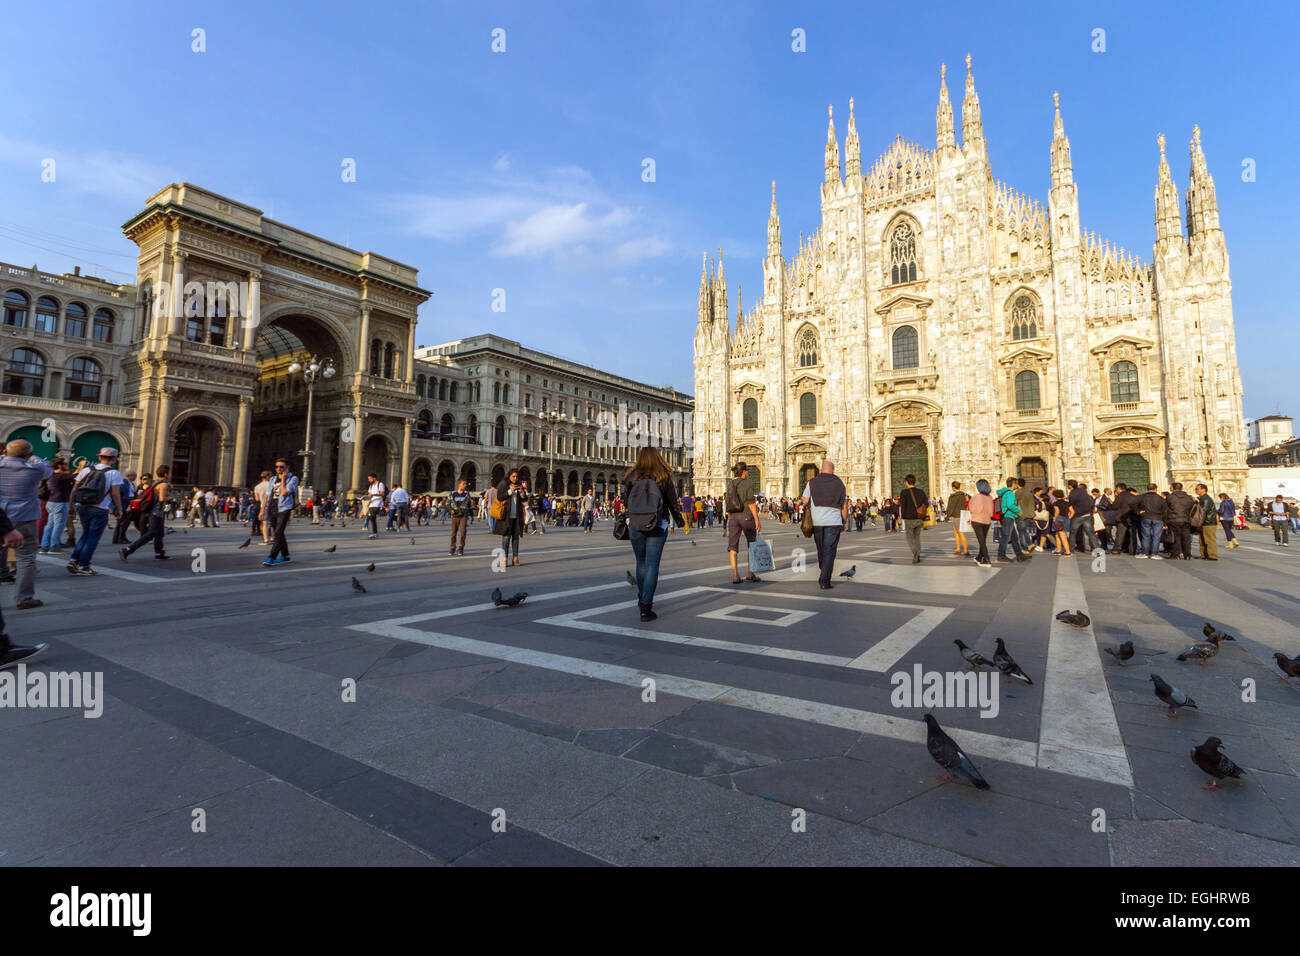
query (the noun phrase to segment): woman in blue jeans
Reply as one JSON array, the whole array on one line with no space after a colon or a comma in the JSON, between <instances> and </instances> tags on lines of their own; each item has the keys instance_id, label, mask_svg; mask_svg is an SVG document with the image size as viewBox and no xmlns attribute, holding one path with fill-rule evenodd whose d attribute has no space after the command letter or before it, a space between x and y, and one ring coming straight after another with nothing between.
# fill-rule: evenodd
<instances>
[{"instance_id":1,"label":"woman in blue jeans","mask_svg":"<svg viewBox=\"0 0 1300 956\"><path fill-rule=\"evenodd\" d=\"M621 495L629 520L629 538L636 560L636 585L638 589L638 605L640 620L646 622L656 619L652 604L657 585L661 555L667 539L670 519L679 529L685 526L673 484L671 469L656 449L644 446L639 452L635 463L623 478ZM657 512L651 518L636 510L653 497L653 489L644 481L657 486L659 502ZM636 527L646 523L650 524L648 528Z\"/></svg>"}]
</instances>

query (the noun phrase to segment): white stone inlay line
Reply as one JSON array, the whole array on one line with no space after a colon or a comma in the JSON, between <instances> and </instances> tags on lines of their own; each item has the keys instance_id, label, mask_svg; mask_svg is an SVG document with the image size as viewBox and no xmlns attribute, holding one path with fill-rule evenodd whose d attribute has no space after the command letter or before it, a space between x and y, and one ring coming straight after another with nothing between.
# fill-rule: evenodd
<instances>
[{"instance_id":1,"label":"white stone inlay line","mask_svg":"<svg viewBox=\"0 0 1300 956\"><path fill-rule=\"evenodd\" d=\"M1037 765L1041 768L1133 787L1132 773L1104 673L1099 647L1092 626L1079 630L1052 618L1043 685ZM1058 561L1052 608L1056 611L1068 609L1089 613L1076 561Z\"/></svg>"},{"instance_id":2,"label":"white stone inlay line","mask_svg":"<svg viewBox=\"0 0 1300 956\"><path fill-rule=\"evenodd\" d=\"M696 616L704 618L785 628L813 617L816 612L742 604L734 604L723 608L701 613ZM780 617L772 618L749 616L737 613L744 610L763 611L782 614Z\"/></svg>"}]
</instances>

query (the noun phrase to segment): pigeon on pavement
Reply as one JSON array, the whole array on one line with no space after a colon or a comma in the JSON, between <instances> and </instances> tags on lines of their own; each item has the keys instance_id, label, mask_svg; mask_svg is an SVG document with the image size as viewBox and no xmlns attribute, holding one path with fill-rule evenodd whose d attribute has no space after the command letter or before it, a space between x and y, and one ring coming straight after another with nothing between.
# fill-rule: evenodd
<instances>
[{"instance_id":1,"label":"pigeon on pavement","mask_svg":"<svg viewBox=\"0 0 1300 956\"><path fill-rule=\"evenodd\" d=\"M246 538L244 542L239 545L237 549L245 549L249 547L251 543L251 536Z\"/></svg>"},{"instance_id":2,"label":"pigeon on pavement","mask_svg":"<svg viewBox=\"0 0 1300 956\"><path fill-rule=\"evenodd\" d=\"M492 600L496 606L507 606L513 608L521 605L528 595L527 592L519 592L508 598L503 598L501 590L497 588L492 591Z\"/></svg>"},{"instance_id":3,"label":"pigeon on pavement","mask_svg":"<svg viewBox=\"0 0 1300 956\"><path fill-rule=\"evenodd\" d=\"M416 544L416 540L413 536L411 539L411 544L414 545Z\"/></svg>"},{"instance_id":4,"label":"pigeon on pavement","mask_svg":"<svg viewBox=\"0 0 1300 956\"><path fill-rule=\"evenodd\" d=\"M1209 622L1205 622L1203 629L1203 633L1207 640L1213 641L1217 644L1225 640L1235 642L1235 637L1222 631L1216 630Z\"/></svg>"},{"instance_id":5,"label":"pigeon on pavement","mask_svg":"<svg viewBox=\"0 0 1300 956\"><path fill-rule=\"evenodd\" d=\"M1163 680L1159 675L1152 673L1150 679L1154 685L1155 695L1169 707L1168 717L1176 717L1176 709L1184 707L1189 707L1195 709L1199 709L1195 701L1185 693Z\"/></svg>"},{"instance_id":6,"label":"pigeon on pavement","mask_svg":"<svg viewBox=\"0 0 1300 956\"><path fill-rule=\"evenodd\" d=\"M1056 615L1056 619L1077 629L1084 629L1090 625L1090 617L1082 611L1075 611L1065 610L1060 612Z\"/></svg>"},{"instance_id":7,"label":"pigeon on pavement","mask_svg":"<svg viewBox=\"0 0 1300 956\"><path fill-rule=\"evenodd\" d=\"M1217 789L1216 781L1231 778L1239 778L1245 774L1244 770L1236 765L1231 759L1221 752L1222 742L1219 738L1211 736L1204 742L1191 750L1190 755L1194 763L1202 770L1214 778L1206 789L1213 790Z\"/></svg>"},{"instance_id":8,"label":"pigeon on pavement","mask_svg":"<svg viewBox=\"0 0 1300 956\"><path fill-rule=\"evenodd\" d=\"M337 545L332 545L332 546L324 550L324 553L334 553L337 549Z\"/></svg>"},{"instance_id":9,"label":"pigeon on pavement","mask_svg":"<svg viewBox=\"0 0 1300 956\"><path fill-rule=\"evenodd\" d=\"M359 593L368 593L366 588L359 582L357 578L352 577L351 582L353 590Z\"/></svg>"},{"instance_id":10,"label":"pigeon on pavement","mask_svg":"<svg viewBox=\"0 0 1300 956\"><path fill-rule=\"evenodd\" d=\"M1116 648L1104 648L1105 651L1120 662L1121 666L1124 666L1126 661L1130 660L1135 654L1132 641L1127 641L1122 643Z\"/></svg>"},{"instance_id":11,"label":"pigeon on pavement","mask_svg":"<svg viewBox=\"0 0 1300 956\"><path fill-rule=\"evenodd\" d=\"M992 668L997 666L978 652L964 644L961 640L954 640L954 644L958 647L963 658L973 670L982 667L987 667Z\"/></svg>"},{"instance_id":12,"label":"pigeon on pavement","mask_svg":"<svg viewBox=\"0 0 1300 956\"><path fill-rule=\"evenodd\" d=\"M366 570L368 573L372 573L375 571L376 565L372 562L367 566Z\"/></svg>"},{"instance_id":13,"label":"pigeon on pavement","mask_svg":"<svg viewBox=\"0 0 1300 956\"><path fill-rule=\"evenodd\" d=\"M1287 682L1290 677L1300 677L1300 655L1293 659L1286 658L1286 655L1280 652L1275 652L1273 655L1278 667L1283 671L1284 676L1279 679Z\"/></svg>"},{"instance_id":14,"label":"pigeon on pavement","mask_svg":"<svg viewBox=\"0 0 1300 956\"><path fill-rule=\"evenodd\" d=\"M1217 643L1209 641L1194 643L1177 656L1178 661L1196 660L1203 666L1207 664L1210 659L1217 655L1219 648Z\"/></svg>"},{"instance_id":15,"label":"pigeon on pavement","mask_svg":"<svg viewBox=\"0 0 1300 956\"><path fill-rule=\"evenodd\" d=\"M994 664L1001 672L1009 677L1023 681L1028 685L1032 685L1032 681L1008 653L1002 638L997 638L996 643L997 647L993 659Z\"/></svg>"},{"instance_id":16,"label":"pigeon on pavement","mask_svg":"<svg viewBox=\"0 0 1300 956\"><path fill-rule=\"evenodd\" d=\"M847 578L853 578L856 572L856 565L852 565L849 569L841 572L839 576Z\"/></svg>"},{"instance_id":17,"label":"pigeon on pavement","mask_svg":"<svg viewBox=\"0 0 1300 956\"><path fill-rule=\"evenodd\" d=\"M947 771L956 772L966 777L980 790L990 790L990 786L972 762L951 737L944 732L932 714L925 714L924 719L927 726L927 749L934 760ZM946 773L942 779L948 780L950 775Z\"/></svg>"}]
</instances>

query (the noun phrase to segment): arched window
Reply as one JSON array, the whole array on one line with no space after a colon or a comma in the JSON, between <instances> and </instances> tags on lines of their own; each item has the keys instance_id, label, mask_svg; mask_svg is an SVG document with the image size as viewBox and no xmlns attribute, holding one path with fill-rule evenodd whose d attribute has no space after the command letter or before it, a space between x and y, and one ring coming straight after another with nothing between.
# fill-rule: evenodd
<instances>
[{"instance_id":1,"label":"arched window","mask_svg":"<svg viewBox=\"0 0 1300 956\"><path fill-rule=\"evenodd\" d=\"M758 427L758 402L753 398L748 398L743 402L742 409L743 429L754 429Z\"/></svg>"},{"instance_id":2,"label":"arched window","mask_svg":"<svg viewBox=\"0 0 1300 956\"><path fill-rule=\"evenodd\" d=\"M806 392L799 397L800 425L813 425L817 424L817 402L816 395L811 392Z\"/></svg>"},{"instance_id":3,"label":"arched window","mask_svg":"<svg viewBox=\"0 0 1300 956\"><path fill-rule=\"evenodd\" d=\"M218 295L213 297L208 306L208 344L221 347L225 346L228 323L227 318L228 310L226 296ZM106 310L96 311L94 333L98 341L100 333L100 313ZM111 321L108 327L111 335Z\"/></svg>"},{"instance_id":4,"label":"arched window","mask_svg":"<svg viewBox=\"0 0 1300 956\"><path fill-rule=\"evenodd\" d=\"M425 396L426 377L423 374L417 377L416 387L417 393L417 397L422 398Z\"/></svg>"},{"instance_id":5,"label":"arched window","mask_svg":"<svg viewBox=\"0 0 1300 956\"><path fill-rule=\"evenodd\" d=\"M1010 310L1008 334L1012 341L1017 341L1038 338L1041 321L1036 301L1030 295L1018 295L1014 301Z\"/></svg>"},{"instance_id":6,"label":"arched window","mask_svg":"<svg viewBox=\"0 0 1300 956\"><path fill-rule=\"evenodd\" d=\"M916 329L910 326L902 326L893 333L892 340L892 369L900 369L917 368L919 364L919 352L918 335Z\"/></svg>"},{"instance_id":7,"label":"arched window","mask_svg":"<svg viewBox=\"0 0 1300 956\"><path fill-rule=\"evenodd\" d=\"M420 411L417 417L416 425L417 435L422 438L427 438L432 437L433 429L433 421L431 412L427 409Z\"/></svg>"},{"instance_id":8,"label":"arched window","mask_svg":"<svg viewBox=\"0 0 1300 956\"><path fill-rule=\"evenodd\" d=\"M1115 403L1136 402L1140 400L1139 393L1138 372L1134 363L1127 361L1119 361L1112 365L1110 372L1111 402Z\"/></svg>"},{"instance_id":9,"label":"arched window","mask_svg":"<svg viewBox=\"0 0 1300 956\"><path fill-rule=\"evenodd\" d=\"M818 341L816 333L811 327L806 327L799 333L795 344L798 367L810 367L818 364Z\"/></svg>"},{"instance_id":10,"label":"arched window","mask_svg":"<svg viewBox=\"0 0 1300 956\"><path fill-rule=\"evenodd\" d=\"M507 384L503 386L502 393L502 400L503 404L510 405L511 403L511 386ZM575 408L575 417L579 414L578 408Z\"/></svg>"},{"instance_id":11,"label":"arched window","mask_svg":"<svg viewBox=\"0 0 1300 956\"><path fill-rule=\"evenodd\" d=\"M382 366L382 343L380 339L376 338L371 341L369 355L369 374L376 376L380 374Z\"/></svg>"},{"instance_id":12,"label":"arched window","mask_svg":"<svg viewBox=\"0 0 1300 956\"><path fill-rule=\"evenodd\" d=\"M1034 371L1026 370L1017 374L1014 381L1016 409L1021 410L1035 410L1040 408L1040 396L1039 377Z\"/></svg>"},{"instance_id":13,"label":"arched window","mask_svg":"<svg viewBox=\"0 0 1300 956\"><path fill-rule=\"evenodd\" d=\"M42 398L45 367L44 360L40 353L30 349L18 348L13 351L11 358L5 367L3 378L3 394Z\"/></svg>"},{"instance_id":14,"label":"arched window","mask_svg":"<svg viewBox=\"0 0 1300 956\"><path fill-rule=\"evenodd\" d=\"M54 299L49 297L40 297L37 302L34 328L38 331L52 334L57 331L58 302Z\"/></svg>"},{"instance_id":15,"label":"arched window","mask_svg":"<svg viewBox=\"0 0 1300 956\"><path fill-rule=\"evenodd\" d=\"M909 223L901 223L893 231L890 242L890 284L894 285L914 281L917 277L916 250L916 237Z\"/></svg>"},{"instance_id":16,"label":"arched window","mask_svg":"<svg viewBox=\"0 0 1300 956\"><path fill-rule=\"evenodd\" d=\"M493 390L493 404L500 404L501 398L501 383L495 382Z\"/></svg>"},{"instance_id":17,"label":"arched window","mask_svg":"<svg viewBox=\"0 0 1300 956\"><path fill-rule=\"evenodd\" d=\"M65 400L93 403L99 403L101 390L102 372L98 363L88 358L74 358L68 365L65 393Z\"/></svg>"},{"instance_id":18,"label":"arched window","mask_svg":"<svg viewBox=\"0 0 1300 956\"><path fill-rule=\"evenodd\" d=\"M69 303L65 309L64 336L78 338L84 338L86 334L87 309L79 303Z\"/></svg>"},{"instance_id":19,"label":"arched window","mask_svg":"<svg viewBox=\"0 0 1300 956\"><path fill-rule=\"evenodd\" d=\"M440 424L440 438L445 439L449 437L453 434L454 427L453 418L448 412L442 416Z\"/></svg>"},{"instance_id":20,"label":"arched window","mask_svg":"<svg viewBox=\"0 0 1300 956\"><path fill-rule=\"evenodd\" d=\"M4 313L3 320L5 325L21 328L25 328L27 324L27 317L30 300L26 294L19 290L10 290L5 294Z\"/></svg>"},{"instance_id":21,"label":"arched window","mask_svg":"<svg viewBox=\"0 0 1300 956\"><path fill-rule=\"evenodd\" d=\"M500 447L505 445L505 437L506 421L504 416L497 416L494 427L493 434L493 445Z\"/></svg>"},{"instance_id":22,"label":"arched window","mask_svg":"<svg viewBox=\"0 0 1300 956\"><path fill-rule=\"evenodd\" d=\"M453 403L457 402L458 398L458 382L452 382L450 388L450 401Z\"/></svg>"},{"instance_id":23,"label":"arched window","mask_svg":"<svg viewBox=\"0 0 1300 956\"><path fill-rule=\"evenodd\" d=\"M444 379L439 382L439 391L438 398L443 401L447 400L448 381Z\"/></svg>"},{"instance_id":24,"label":"arched window","mask_svg":"<svg viewBox=\"0 0 1300 956\"><path fill-rule=\"evenodd\" d=\"M478 424L476 416L470 414L467 433L470 443L478 444Z\"/></svg>"},{"instance_id":25,"label":"arched window","mask_svg":"<svg viewBox=\"0 0 1300 956\"><path fill-rule=\"evenodd\" d=\"M393 379L395 376L395 346L390 342L385 344L384 351L384 366L383 377L387 379Z\"/></svg>"}]
</instances>

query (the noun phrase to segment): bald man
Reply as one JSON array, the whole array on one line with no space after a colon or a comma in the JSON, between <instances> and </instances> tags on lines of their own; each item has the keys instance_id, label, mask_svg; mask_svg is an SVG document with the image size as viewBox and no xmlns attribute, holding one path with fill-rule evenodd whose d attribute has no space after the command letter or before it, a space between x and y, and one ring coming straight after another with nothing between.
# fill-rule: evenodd
<instances>
[{"instance_id":1,"label":"bald man","mask_svg":"<svg viewBox=\"0 0 1300 956\"><path fill-rule=\"evenodd\" d=\"M819 474L810 479L803 491L803 502L805 506L811 508L814 540L817 548L819 573L819 588L824 590L833 588L831 581L840 536L846 525L849 506L847 492L843 483L834 473L834 463L829 460L823 460Z\"/></svg>"},{"instance_id":2,"label":"bald man","mask_svg":"<svg viewBox=\"0 0 1300 956\"><path fill-rule=\"evenodd\" d=\"M0 497L4 502L5 511L15 531L22 535L22 542L16 546L16 607L23 610L41 607L43 602L35 598L36 555L39 545L37 528L41 510L37 492L40 484L52 475L52 467L34 453L31 445L27 440L17 439L6 444L3 458L0 458ZM7 561L5 580L12 580L7 576Z\"/></svg>"}]
</instances>

